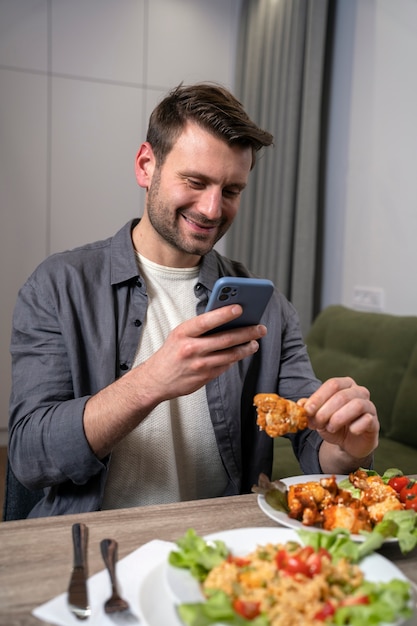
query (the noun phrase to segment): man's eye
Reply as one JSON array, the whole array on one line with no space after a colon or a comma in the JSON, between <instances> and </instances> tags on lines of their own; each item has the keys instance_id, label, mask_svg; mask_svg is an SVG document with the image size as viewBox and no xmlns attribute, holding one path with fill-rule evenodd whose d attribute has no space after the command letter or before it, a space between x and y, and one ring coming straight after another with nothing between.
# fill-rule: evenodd
<instances>
[{"instance_id":1,"label":"man's eye","mask_svg":"<svg viewBox=\"0 0 417 626\"><path fill-rule=\"evenodd\" d=\"M234 189L224 189L222 194L230 198L234 198L239 196L240 194L240 190Z\"/></svg>"},{"instance_id":2,"label":"man's eye","mask_svg":"<svg viewBox=\"0 0 417 626\"><path fill-rule=\"evenodd\" d=\"M193 179L187 179L188 185L194 189L202 189L204 188L204 184L200 181Z\"/></svg>"}]
</instances>

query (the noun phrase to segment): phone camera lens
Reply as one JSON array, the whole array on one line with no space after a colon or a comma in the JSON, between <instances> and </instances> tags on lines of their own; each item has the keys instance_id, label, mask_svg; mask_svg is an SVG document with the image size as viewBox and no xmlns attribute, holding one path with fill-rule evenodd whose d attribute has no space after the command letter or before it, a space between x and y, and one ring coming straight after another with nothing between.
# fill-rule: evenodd
<instances>
[{"instance_id":1,"label":"phone camera lens","mask_svg":"<svg viewBox=\"0 0 417 626\"><path fill-rule=\"evenodd\" d=\"M229 299L229 295L232 287L226 286L221 289L221 292L219 296L219 300L223 302Z\"/></svg>"}]
</instances>

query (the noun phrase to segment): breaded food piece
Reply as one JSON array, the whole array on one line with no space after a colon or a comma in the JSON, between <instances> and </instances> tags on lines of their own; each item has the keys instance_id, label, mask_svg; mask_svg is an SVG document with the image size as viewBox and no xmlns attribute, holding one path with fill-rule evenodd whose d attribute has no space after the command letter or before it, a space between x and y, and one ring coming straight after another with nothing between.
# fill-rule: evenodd
<instances>
[{"instance_id":1,"label":"breaded food piece","mask_svg":"<svg viewBox=\"0 0 417 626\"><path fill-rule=\"evenodd\" d=\"M332 503L332 496L328 490L317 481L309 481L305 483L299 483L289 486L288 491L287 498L289 510L289 517L300 520L305 525L309 526L323 522L322 509Z\"/></svg>"},{"instance_id":2,"label":"breaded food piece","mask_svg":"<svg viewBox=\"0 0 417 626\"><path fill-rule=\"evenodd\" d=\"M361 490L360 500L366 507L369 513L372 522L376 524L381 521L385 514L391 510L401 510L404 508L399 500L399 496L395 490L387 484L385 484L380 476L368 476L365 471L358 470L349 475L350 482L357 488Z\"/></svg>"},{"instance_id":3,"label":"breaded food piece","mask_svg":"<svg viewBox=\"0 0 417 626\"><path fill-rule=\"evenodd\" d=\"M284 435L288 433L293 433L306 428L308 424L306 412L304 408L291 400L285 399L274 393L260 393L254 396L254 404L257 410L257 425L271 437L275 437Z\"/></svg>"},{"instance_id":4,"label":"breaded food piece","mask_svg":"<svg viewBox=\"0 0 417 626\"><path fill-rule=\"evenodd\" d=\"M348 530L352 533L357 534L362 530L367 531L372 531L372 525L368 511L358 500L356 503L353 499L349 506L338 504L334 504L325 508L323 511L323 528L327 530L332 530L336 528L343 528Z\"/></svg>"}]
</instances>

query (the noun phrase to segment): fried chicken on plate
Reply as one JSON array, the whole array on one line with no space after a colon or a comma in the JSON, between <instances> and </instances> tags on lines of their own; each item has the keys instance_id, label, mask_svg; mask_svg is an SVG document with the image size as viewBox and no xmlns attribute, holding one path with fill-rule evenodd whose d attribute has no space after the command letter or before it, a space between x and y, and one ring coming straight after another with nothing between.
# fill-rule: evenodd
<instances>
[{"instance_id":1,"label":"fried chicken on plate","mask_svg":"<svg viewBox=\"0 0 417 626\"><path fill-rule=\"evenodd\" d=\"M353 486L360 490L360 494L358 498L350 491L340 488L337 484L335 476L324 477L318 481L311 481L293 484L288 487L287 499L289 510L289 517L296 519L308 526L318 525L326 530L332 530L336 528L344 528L357 535L361 531L371 531L374 526L383 519L385 513L391 510L400 510L404 508L396 491L382 480L380 476L369 476L364 470L358 470L348 476Z\"/></svg>"},{"instance_id":2,"label":"fried chicken on plate","mask_svg":"<svg viewBox=\"0 0 417 626\"><path fill-rule=\"evenodd\" d=\"M383 482L380 476L368 476L364 470L359 470L354 473L350 474L349 478L352 484L361 491L360 500L367 509L369 513L371 521L375 524L381 521L386 513L391 510L402 510L404 507L399 499L398 494L391 486Z\"/></svg>"}]
</instances>

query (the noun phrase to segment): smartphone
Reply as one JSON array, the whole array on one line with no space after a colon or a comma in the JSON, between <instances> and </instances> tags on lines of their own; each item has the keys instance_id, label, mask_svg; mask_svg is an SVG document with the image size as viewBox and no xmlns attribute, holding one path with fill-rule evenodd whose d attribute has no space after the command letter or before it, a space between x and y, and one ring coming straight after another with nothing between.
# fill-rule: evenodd
<instances>
[{"instance_id":1,"label":"smartphone","mask_svg":"<svg viewBox=\"0 0 417 626\"><path fill-rule=\"evenodd\" d=\"M265 279L237 277L232 277L226 276L217 280L215 284L206 308L206 312L231 304L240 304L244 310L242 314L239 318L210 330L209 334L226 330L258 324L274 290L274 284L269 280Z\"/></svg>"}]
</instances>

